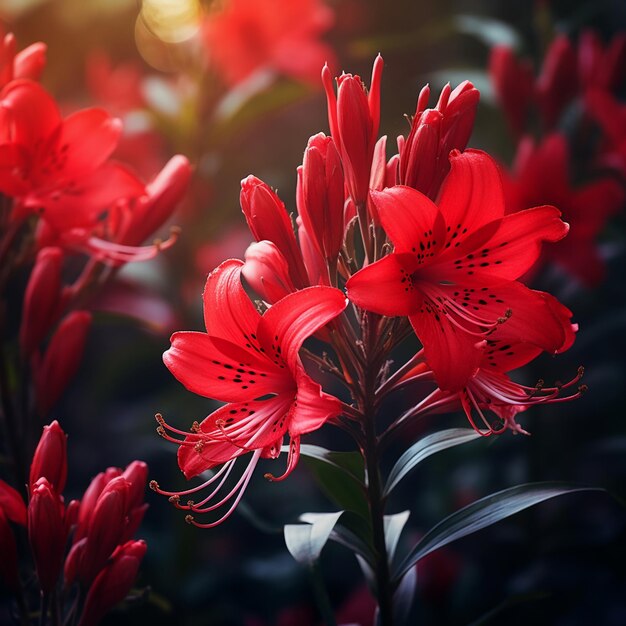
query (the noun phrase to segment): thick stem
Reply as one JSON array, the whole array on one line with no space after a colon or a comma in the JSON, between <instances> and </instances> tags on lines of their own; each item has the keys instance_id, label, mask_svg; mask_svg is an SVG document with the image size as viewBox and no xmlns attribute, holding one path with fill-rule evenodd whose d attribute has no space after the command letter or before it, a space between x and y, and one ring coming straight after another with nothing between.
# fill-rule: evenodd
<instances>
[{"instance_id":1,"label":"thick stem","mask_svg":"<svg viewBox=\"0 0 626 626\"><path fill-rule=\"evenodd\" d=\"M388 556L386 546L384 528L384 502L382 490L382 484L379 467L378 444L375 429L374 416L373 412L366 412L364 423L365 444L363 452L367 475L367 492L369 504L373 540L376 561L375 566L375 574L379 607L379 626L393 626L393 609Z\"/></svg>"}]
</instances>

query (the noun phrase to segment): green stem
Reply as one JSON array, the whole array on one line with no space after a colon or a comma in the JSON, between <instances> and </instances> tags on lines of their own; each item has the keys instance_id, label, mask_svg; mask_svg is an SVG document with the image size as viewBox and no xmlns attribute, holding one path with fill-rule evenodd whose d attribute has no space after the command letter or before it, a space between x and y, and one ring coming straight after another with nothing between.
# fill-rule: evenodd
<instances>
[{"instance_id":1,"label":"green stem","mask_svg":"<svg viewBox=\"0 0 626 626\"><path fill-rule=\"evenodd\" d=\"M384 502L380 472L377 439L375 431L374 414L370 412L365 414L364 426L365 442L363 453L367 476L367 492L369 504L372 535L375 552L375 574L379 608L379 626L393 626L393 609L389 565L384 529Z\"/></svg>"}]
</instances>

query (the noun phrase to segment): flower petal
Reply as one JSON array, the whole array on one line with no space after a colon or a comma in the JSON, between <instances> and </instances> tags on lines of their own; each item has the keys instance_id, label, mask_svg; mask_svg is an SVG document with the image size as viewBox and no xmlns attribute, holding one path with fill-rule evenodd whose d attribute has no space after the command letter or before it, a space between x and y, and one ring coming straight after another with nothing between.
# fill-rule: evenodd
<instances>
[{"instance_id":1,"label":"flower petal","mask_svg":"<svg viewBox=\"0 0 626 626\"><path fill-rule=\"evenodd\" d=\"M300 365L298 369L297 382L298 388L297 395L290 418L289 433L293 437L308 433L318 429L328 420L341 414L342 410L342 403L336 398L322 391L321 386L307 375Z\"/></svg>"},{"instance_id":2,"label":"flower petal","mask_svg":"<svg viewBox=\"0 0 626 626\"><path fill-rule=\"evenodd\" d=\"M418 337L423 345L426 360L433 371L438 385L443 390L457 391L462 388L478 369L482 355L480 338L474 335L469 334L452 323L448 317L439 313L433 307L423 307L414 314L410 315L409 319Z\"/></svg>"},{"instance_id":3,"label":"flower petal","mask_svg":"<svg viewBox=\"0 0 626 626\"><path fill-rule=\"evenodd\" d=\"M509 215L495 222L488 223L472 234L451 254L446 254L434 265L427 268L429 280L442 281L464 284L481 285L495 282L515 280L533 266L539 256L542 242L547 241L553 242L562 239L568 232L568 225L560 219L560 211L554 207L546 206L530 209Z\"/></svg>"},{"instance_id":4,"label":"flower petal","mask_svg":"<svg viewBox=\"0 0 626 626\"><path fill-rule=\"evenodd\" d=\"M347 282L346 287L348 298L358 306L366 310L389 316L409 315L416 312L422 301L422 296L414 287L412 276L417 267L417 262L413 255L404 253L400 254L392 253L357 272Z\"/></svg>"},{"instance_id":5,"label":"flower petal","mask_svg":"<svg viewBox=\"0 0 626 626\"><path fill-rule=\"evenodd\" d=\"M274 355L285 360L292 372L295 371L299 351L304 341L341 313L347 307L347 300L343 292L333 287L317 286L301 290L287 296L272 306L264 315L259 325L258 330L259 341L269 355L269 348L274 350Z\"/></svg>"},{"instance_id":6,"label":"flower petal","mask_svg":"<svg viewBox=\"0 0 626 626\"><path fill-rule=\"evenodd\" d=\"M255 335L261 317L246 293L241 282L241 273L244 263L239 260L231 259L223 262L208 276L203 295L204 305L204 319L207 331L211 336L220 337L238 345L254 345Z\"/></svg>"},{"instance_id":7,"label":"flower petal","mask_svg":"<svg viewBox=\"0 0 626 626\"><path fill-rule=\"evenodd\" d=\"M210 336L204 333L187 331L174 333L171 339L171 347L163 355L164 362L170 371L189 391L207 397L225 401L251 400L269 394L275 394L296 387L291 374L286 370L282 370L260 354L220 338Z\"/></svg>"},{"instance_id":8,"label":"flower petal","mask_svg":"<svg viewBox=\"0 0 626 626\"><path fill-rule=\"evenodd\" d=\"M486 153L476 150L467 150L463 153L453 150L450 156L451 170L443 184L438 205L447 225L454 229L458 224L470 233L484 225L504 215L504 195L501 177L495 161Z\"/></svg>"},{"instance_id":9,"label":"flower petal","mask_svg":"<svg viewBox=\"0 0 626 626\"><path fill-rule=\"evenodd\" d=\"M371 197L385 231L394 244L396 253L409 253L422 254L429 258L443 245L445 226L438 208L429 198L412 188L403 186L396 186L379 192L371 191Z\"/></svg>"}]
</instances>

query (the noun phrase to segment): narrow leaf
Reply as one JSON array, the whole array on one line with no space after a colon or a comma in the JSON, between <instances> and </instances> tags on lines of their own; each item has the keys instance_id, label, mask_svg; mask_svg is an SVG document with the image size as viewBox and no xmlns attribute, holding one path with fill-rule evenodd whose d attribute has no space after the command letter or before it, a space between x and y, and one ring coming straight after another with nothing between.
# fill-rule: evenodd
<instances>
[{"instance_id":1,"label":"narrow leaf","mask_svg":"<svg viewBox=\"0 0 626 626\"><path fill-rule=\"evenodd\" d=\"M553 483L546 482L519 485L490 495L475 502L447 517L434 527L417 543L398 569L395 578L397 582L421 559L435 550L463 537L495 523L516 513L546 500L565 494L583 491L604 491L596 488L568 486L564 483Z\"/></svg>"},{"instance_id":2,"label":"narrow leaf","mask_svg":"<svg viewBox=\"0 0 626 626\"><path fill-rule=\"evenodd\" d=\"M417 579L417 567L412 567L403 577L393 596L393 608L394 620L396 624L406 624L408 619L415 595Z\"/></svg>"},{"instance_id":3,"label":"narrow leaf","mask_svg":"<svg viewBox=\"0 0 626 626\"><path fill-rule=\"evenodd\" d=\"M397 514L384 516L384 527L386 550L390 564L393 560L400 536L405 525L410 515L410 511L407 510Z\"/></svg>"},{"instance_id":4,"label":"narrow leaf","mask_svg":"<svg viewBox=\"0 0 626 626\"><path fill-rule=\"evenodd\" d=\"M334 513L308 513L301 517L309 523L301 524L293 524L285 525L284 530L285 542L290 553L299 563L312 566L319 557L323 548L327 542L333 529L344 511L339 511Z\"/></svg>"},{"instance_id":5,"label":"narrow leaf","mask_svg":"<svg viewBox=\"0 0 626 626\"><path fill-rule=\"evenodd\" d=\"M388 496L391 491L399 484L404 477L422 461L433 454L451 447L480 438L479 434L475 430L468 428L455 428L437 432L425 437L414 444L402 454L390 472L384 491L384 496Z\"/></svg>"}]
</instances>

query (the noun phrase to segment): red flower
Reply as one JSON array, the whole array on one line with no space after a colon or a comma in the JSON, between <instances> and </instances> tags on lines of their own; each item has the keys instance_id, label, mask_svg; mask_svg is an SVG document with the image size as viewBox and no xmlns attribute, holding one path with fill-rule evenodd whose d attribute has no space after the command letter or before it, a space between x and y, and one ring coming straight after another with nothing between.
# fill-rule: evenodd
<instances>
[{"instance_id":1,"label":"red flower","mask_svg":"<svg viewBox=\"0 0 626 626\"><path fill-rule=\"evenodd\" d=\"M172 346L164 355L164 362L176 378L189 390L204 396L230 402L193 427L191 434L178 431L161 421L160 434L180 445L178 456L179 464L187 479L193 477L212 467L223 465L216 475L200 486L181 493L165 492L152 483L154 489L177 500L179 496L194 493L222 478L212 493L199 503L179 507L199 514L217 509L235 497L235 501L217 522L196 525L210 528L227 518L237 505L260 457L277 458L284 435L289 433L290 447L287 469L282 476L272 480L282 480L292 471L298 461L301 436L318 428L341 412L341 402L323 391L305 372L298 354L302 342L343 311L347 300L339 290L328 287L313 287L288 295L261 316L245 293L240 278L242 262L228 259L209 275L204 292L204 313L207 332L177 332L172 337ZM249 465L233 489L223 498L212 504L238 457L248 452L254 452ZM167 431L184 435L183 441L173 438Z\"/></svg>"},{"instance_id":2,"label":"red flower","mask_svg":"<svg viewBox=\"0 0 626 626\"><path fill-rule=\"evenodd\" d=\"M501 180L496 165L488 155L479 151L451 154L451 171L443 185L438 206L422 194L410 188L399 186L371 194L382 224L395 247L394 252L356 273L347 283L348 297L360 307L388 316L407 315L424 347L426 356L441 389L458 390L476 371L482 357L483 342L500 323L507 323L509 333L551 352L559 351L565 340L563 329L553 319L542 298L514 280L534 264L539 254L542 241L557 241L567 234L567 225L559 219L560 212L553 207L539 207L504 217L504 200Z\"/></svg>"},{"instance_id":3,"label":"red flower","mask_svg":"<svg viewBox=\"0 0 626 626\"><path fill-rule=\"evenodd\" d=\"M268 0L261 5L255 0L229 0L221 11L209 13L204 25L204 40L210 62L214 63L226 82L234 85L248 78L258 70L269 69L297 79L315 83L319 76L319 68L326 62L333 64L335 56L331 48L320 41L320 36L332 26L333 16L331 9L318 0Z\"/></svg>"},{"instance_id":4,"label":"red flower","mask_svg":"<svg viewBox=\"0 0 626 626\"><path fill-rule=\"evenodd\" d=\"M604 264L596 250L596 240L610 216L616 213L624 203L624 190L617 180L607 177L590 182L575 189L571 186L569 172L570 164L569 151L565 137L553 133L536 146L530 138L525 138L520 144L514 167L514 179L506 180L507 212L512 213L539 204L552 204L559 207L570 226L569 237L544 251L543 256L559 265L588 285L598 284L604 273Z\"/></svg>"},{"instance_id":5,"label":"red flower","mask_svg":"<svg viewBox=\"0 0 626 626\"><path fill-rule=\"evenodd\" d=\"M16 219L37 211L55 230L62 231L74 227L92 224L98 219L99 213L118 198L136 194L138 185L135 176L118 165L105 162L116 147L121 130L121 122L100 109L84 109L62 119L53 98L38 84L26 79L11 82L0 94L0 191L17 199L15 214Z\"/></svg>"}]
</instances>

